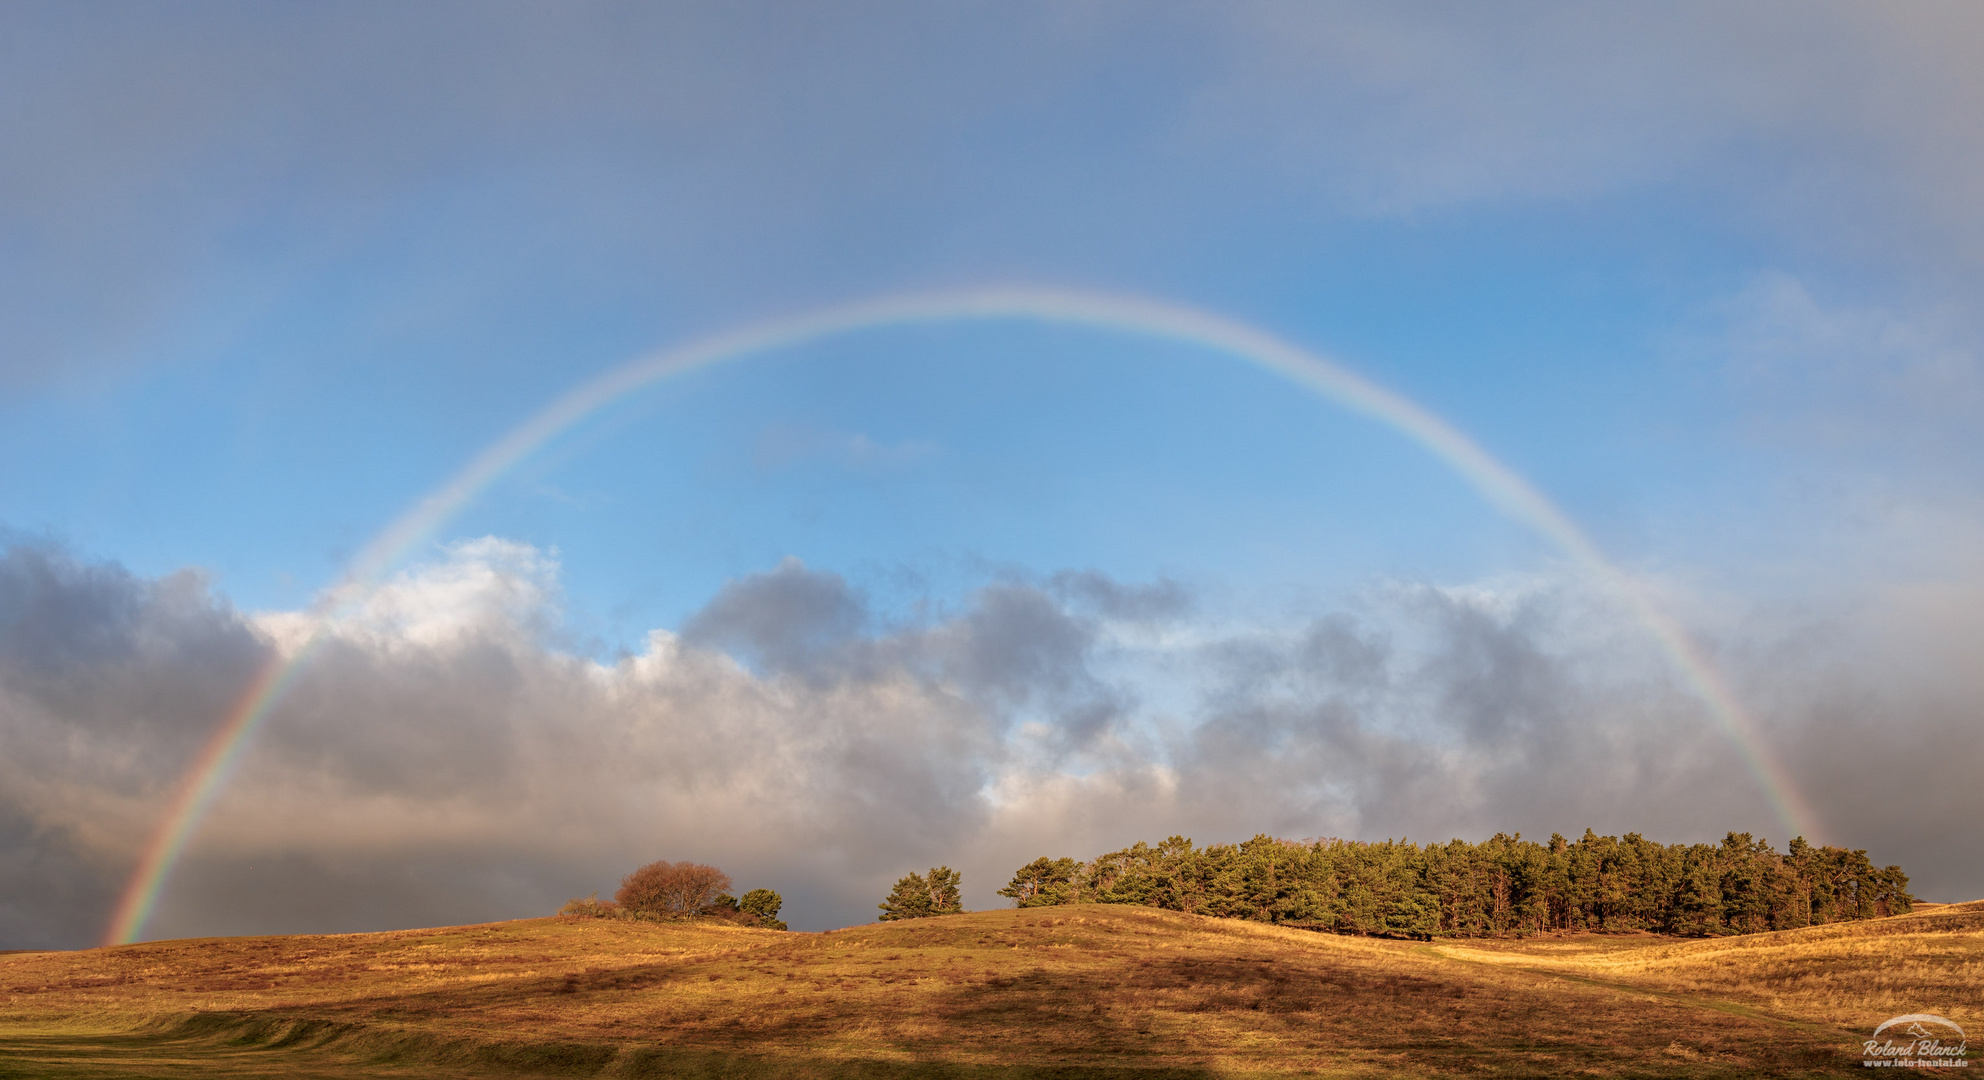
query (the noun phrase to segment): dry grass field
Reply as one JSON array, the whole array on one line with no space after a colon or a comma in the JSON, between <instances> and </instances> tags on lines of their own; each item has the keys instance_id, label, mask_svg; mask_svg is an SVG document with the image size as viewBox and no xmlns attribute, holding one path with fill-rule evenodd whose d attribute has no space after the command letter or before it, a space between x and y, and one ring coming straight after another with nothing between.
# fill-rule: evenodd
<instances>
[{"instance_id":1,"label":"dry grass field","mask_svg":"<svg viewBox=\"0 0 1984 1080\"><path fill-rule=\"evenodd\" d=\"M1087 906L986 912L814 933L562 918L381 934L174 941L78 952L0 955L0 1077L687 1076L887 1077L1370 1075L1791 1076L1861 1074L1856 1041L1893 1014L1924 1011L1984 1024L1984 904L1965 904L1874 922L1717 940L1595 935L1510 941L1420 943L1334 936L1129 907Z\"/></svg>"}]
</instances>

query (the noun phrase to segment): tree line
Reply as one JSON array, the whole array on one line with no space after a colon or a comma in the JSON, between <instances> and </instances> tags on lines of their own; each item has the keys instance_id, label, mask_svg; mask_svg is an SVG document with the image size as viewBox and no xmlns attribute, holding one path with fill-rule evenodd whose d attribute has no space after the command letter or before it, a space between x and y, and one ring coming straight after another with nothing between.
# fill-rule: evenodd
<instances>
[{"instance_id":1,"label":"tree line","mask_svg":"<svg viewBox=\"0 0 1984 1080\"><path fill-rule=\"evenodd\" d=\"M1913 901L1900 866L1874 867L1863 850L1811 846L1801 836L1783 854L1747 833L1729 833L1720 844L1659 844L1632 832L1622 837L1598 836L1588 829L1575 843L1553 833L1547 845L1500 833L1486 841L1419 845L1407 841L1284 840L1261 835L1242 843L1201 846L1176 835L1154 846L1143 843L1084 862L1042 857L1022 868L1000 893L1024 907L1080 903L1121 903L1339 932L1406 937L1513 935L1561 930L1647 931L1700 936L1756 932L1907 913Z\"/></svg>"}]
</instances>

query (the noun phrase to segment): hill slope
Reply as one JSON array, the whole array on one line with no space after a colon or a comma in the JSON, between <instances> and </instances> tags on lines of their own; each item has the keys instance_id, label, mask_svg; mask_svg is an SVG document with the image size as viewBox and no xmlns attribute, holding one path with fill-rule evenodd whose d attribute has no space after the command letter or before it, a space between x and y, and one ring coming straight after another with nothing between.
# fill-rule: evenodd
<instances>
[{"instance_id":1,"label":"hill slope","mask_svg":"<svg viewBox=\"0 0 1984 1080\"><path fill-rule=\"evenodd\" d=\"M1984 1016L1984 907L1973 903L1880 921L1710 941L1631 936L1427 944L1332 936L1133 907L1091 905L979 913L802 935L704 924L692 926L557 918L384 934L174 941L78 952L0 956L0 1077L666 1075L966 1076L1053 1072L1197 1075L1315 1071L1331 1075L1580 1073L1590 1075L1858 1074L1857 1040L1896 1012L1936 1011L1962 1022Z\"/></svg>"}]
</instances>

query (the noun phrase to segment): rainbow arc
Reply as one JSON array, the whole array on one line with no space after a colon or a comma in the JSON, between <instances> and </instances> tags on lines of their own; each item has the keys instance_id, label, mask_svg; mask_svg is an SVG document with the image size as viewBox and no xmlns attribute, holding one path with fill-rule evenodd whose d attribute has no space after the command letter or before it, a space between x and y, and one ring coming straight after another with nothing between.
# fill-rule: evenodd
<instances>
[{"instance_id":1,"label":"rainbow arc","mask_svg":"<svg viewBox=\"0 0 1984 1080\"><path fill-rule=\"evenodd\" d=\"M1817 838L1817 819L1761 736L1757 724L1693 638L1637 581L1614 565L1572 520L1534 486L1453 426L1418 404L1312 351L1250 326L1203 310L1134 296L1039 288L992 288L884 298L758 323L641 357L575 387L496 441L367 544L316 612L322 617L364 597L403 555L434 536L460 509L548 441L614 401L683 374L840 334L909 324L1021 319L1073 325L1195 346L1264 368L1332 402L1388 424L1450 466L1501 512L1541 534L1623 600L1741 754L1787 831ZM218 726L184 774L121 899L105 938L111 945L138 940L162 891L201 821L239 763L244 748L314 651L320 636L270 660Z\"/></svg>"}]
</instances>

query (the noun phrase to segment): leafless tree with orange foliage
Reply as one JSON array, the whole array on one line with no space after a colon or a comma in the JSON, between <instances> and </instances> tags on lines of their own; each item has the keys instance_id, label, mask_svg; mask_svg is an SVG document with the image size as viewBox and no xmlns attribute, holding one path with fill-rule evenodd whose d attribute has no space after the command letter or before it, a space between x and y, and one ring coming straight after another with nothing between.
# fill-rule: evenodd
<instances>
[{"instance_id":1,"label":"leafless tree with orange foliage","mask_svg":"<svg viewBox=\"0 0 1984 1080\"><path fill-rule=\"evenodd\" d=\"M619 905L628 911L667 915L685 915L696 914L711 905L732 887L732 878L716 867L686 861L675 863L662 860L641 867L624 877L615 898Z\"/></svg>"}]
</instances>

